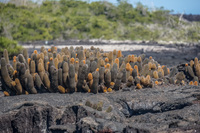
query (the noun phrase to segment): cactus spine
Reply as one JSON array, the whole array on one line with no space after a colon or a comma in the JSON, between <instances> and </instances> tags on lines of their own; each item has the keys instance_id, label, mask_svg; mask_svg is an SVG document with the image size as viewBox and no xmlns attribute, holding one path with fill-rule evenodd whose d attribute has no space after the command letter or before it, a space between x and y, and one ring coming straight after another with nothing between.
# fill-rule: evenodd
<instances>
[{"instance_id":1,"label":"cactus spine","mask_svg":"<svg viewBox=\"0 0 200 133\"><path fill-rule=\"evenodd\" d=\"M109 87L110 86L111 78L111 74L110 70L106 70L108 71L105 71L105 76L104 80L105 78L105 83L106 87Z\"/></svg>"},{"instance_id":2,"label":"cactus spine","mask_svg":"<svg viewBox=\"0 0 200 133\"><path fill-rule=\"evenodd\" d=\"M120 71L118 74L117 72L117 77L114 87L115 90L119 90L121 87L122 74L123 75Z\"/></svg>"},{"instance_id":3,"label":"cactus spine","mask_svg":"<svg viewBox=\"0 0 200 133\"><path fill-rule=\"evenodd\" d=\"M117 77L118 65L115 63L114 63L112 68L111 71L111 81L114 82L115 82L115 81Z\"/></svg>"},{"instance_id":4,"label":"cactus spine","mask_svg":"<svg viewBox=\"0 0 200 133\"><path fill-rule=\"evenodd\" d=\"M63 83L65 87L65 88L69 88L69 84L68 86L69 82L69 67L67 62L64 62L63 65L63 75L62 73L63 77Z\"/></svg>"},{"instance_id":5,"label":"cactus spine","mask_svg":"<svg viewBox=\"0 0 200 133\"><path fill-rule=\"evenodd\" d=\"M75 76L75 66L72 64L70 64L69 69L69 88L71 93L75 92L76 90Z\"/></svg>"},{"instance_id":6,"label":"cactus spine","mask_svg":"<svg viewBox=\"0 0 200 133\"><path fill-rule=\"evenodd\" d=\"M9 88L12 88L11 81L12 83L12 79L10 78L6 64L6 59L5 58L1 58L1 74L4 81Z\"/></svg>"},{"instance_id":7,"label":"cactus spine","mask_svg":"<svg viewBox=\"0 0 200 133\"><path fill-rule=\"evenodd\" d=\"M5 59L6 64L9 64L9 60L8 53L7 49L4 49L3 56Z\"/></svg>"},{"instance_id":8,"label":"cactus spine","mask_svg":"<svg viewBox=\"0 0 200 133\"><path fill-rule=\"evenodd\" d=\"M34 83L33 78L29 73L27 76L27 82L25 83L26 85L26 90L27 90L29 94L36 94L37 92L37 91L34 86Z\"/></svg>"},{"instance_id":9,"label":"cactus spine","mask_svg":"<svg viewBox=\"0 0 200 133\"><path fill-rule=\"evenodd\" d=\"M84 83L85 78L87 74L87 68L88 68L86 64L84 65L83 65L82 69L80 73L81 73L78 80L77 87L77 91L81 92L82 90L83 92L83 87L82 86Z\"/></svg>"},{"instance_id":10,"label":"cactus spine","mask_svg":"<svg viewBox=\"0 0 200 133\"><path fill-rule=\"evenodd\" d=\"M50 71L50 75L51 87L54 92L58 91L57 90L58 84L58 70L53 66L51 66Z\"/></svg>"},{"instance_id":11,"label":"cactus spine","mask_svg":"<svg viewBox=\"0 0 200 133\"><path fill-rule=\"evenodd\" d=\"M91 90L94 94L98 93L98 89L99 79L99 73L100 72L96 71L92 73L93 77L93 82Z\"/></svg>"}]
</instances>

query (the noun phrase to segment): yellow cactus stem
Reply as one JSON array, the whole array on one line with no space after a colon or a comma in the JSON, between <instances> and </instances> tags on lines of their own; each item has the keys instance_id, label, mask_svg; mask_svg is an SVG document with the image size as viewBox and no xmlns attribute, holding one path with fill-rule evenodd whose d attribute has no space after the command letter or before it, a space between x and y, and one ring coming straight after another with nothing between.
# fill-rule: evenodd
<instances>
[{"instance_id":1,"label":"yellow cactus stem","mask_svg":"<svg viewBox=\"0 0 200 133\"><path fill-rule=\"evenodd\" d=\"M34 53L37 54L37 50L34 50Z\"/></svg>"},{"instance_id":2,"label":"yellow cactus stem","mask_svg":"<svg viewBox=\"0 0 200 133\"><path fill-rule=\"evenodd\" d=\"M86 62L87 61L83 60L83 63L86 64Z\"/></svg>"},{"instance_id":3,"label":"yellow cactus stem","mask_svg":"<svg viewBox=\"0 0 200 133\"><path fill-rule=\"evenodd\" d=\"M14 70L13 74L14 76L17 72L17 70Z\"/></svg>"},{"instance_id":4,"label":"yellow cactus stem","mask_svg":"<svg viewBox=\"0 0 200 133\"><path fill-rule=\"evenodd\" d=\"M137 89L142 89L142 87L139 83L136 85Z\"/></svg>"},{"instance_id":5,"label":"yellow cactus stem","mask_svg":"<svg viewBox=\"0 0 200 133\"><path fill-rule=\"evenodd\" d=\"M116 84L114 82L110 82L110 86L114 86Z\"/></svg>"},{"instance_id":6,"label":"yellow cactus stem","mask_svg":"<svg viewBox=\"0 0 200 133\"><path fill-rule=\"evenodd\" d=\"M40 57L43 61L44 59L44 53L40 53Z\"/></svg>"},{"instance_id":7,"label":"yellow cactus stem","mask_svg":"<svg viewBox=\"0 0 200 133\"><path fill-rule=\"evenodd\" d=\"M136 65L135 64L134 69L138 70L137 71L137 75L139 75L138 66Z\"/></svg>"},{"instance_id":8,"label":"yellow cactus stem","mask_svg":"<svg viewBox=\"0 0 200 133\"><path fill-rule=\"evenodd\" d=\"M109 87L107 91L109 92L112 92L112 89L110 88Z\"/></svg>"},{"instance_id":9,"label":"yellow cactus stem","mask_svg":"<svg viewBox=\"0 0 200 133\"><path fill-rule=\"evenodd\" d=\"M128 63L133 61L132 58L132 56L130 55L128 55Z\"/></svg>"},{"instance_id":10,"label":"yellow cactus stem","mask_svg":"<svg viewBox=\"0 0 200 133\"><path fill-rule=\"evenodd\" d=\"M90 55L93 55L93 52L90 52Z\"/></svg>"},{"instance_id":11,"label":"yellow cactus stem","mask_svg":"<svg viewBox=\"0 0 200 133\"><path fill-rule=\"evenodd\" d=\"M194 83L195 86L198 86L198 82L196 80Z\"/></svg>"},{"instance_id":12,"label":"yellow cactus stem","mask_svg":"<svg viewBox=\"0 0 200 133\"><path fill-rule=\"evenodd\" d=\"M132 75L133 68L132 69L131 67L130 72Z\"/></svg>"},{"instance_id":13,"label":"yellow cactus stem","mask_svg":"<svg viewBox=\"0 0 200 133\"><path fill-rule=\"evenodd\" d=\"M128 62L126 65L126 69L127 71L131 71L131 67L132 68L130 64Z\"/></svg>"},{"instance_id":14,"label":"yellow cactus stem","mask_svg":"<svg viewBox=\"0 0 200 133\"><path fill-rule=\"evenodd\" d=\"M100 65L101 67L105 66L105 63L103 59L101 59Z\"/></svg>"},{"instance_id":15,"label":"yellow cactus stem","mask_svg":"<svg viewBox=\"0 0 200 133\"><path fill-rule=\"evenodd\" d=\"M92 73L89 73L88 75L88 79L89 81L93 79L93 77Z\"/></svg>"},{"instance_id":16,"label":"yellow cactus stem","mask_svg":"<svg viewBox=\"0 0 200 133\"><path fill-rule=\"evenodd\" d=\"M57 69L58 69L58 65L59 63L58 58L55 58L54 60L54 64L56 68Z\"/></svg>"},{"instance_id":17,"label":"yellow cactus stem","mask_svg":"<svg viewBox=\"0 0 200 133\"><path fill-rule=\"evenodd\" d=\"M137 60L139 63L142 62L142 58L139 56L137 59Z\"/></svg>"},{"instance_id":18,"label":"yellow cactus stem","mask_svg":"<svg viewBox=\"0 0 200 133\"><path fill-rule=\"evenodd\" d=\"M41 63L43 65L44 62L42 58L40 58L38 63Z\"/></svg>"},{"instance_id":19,"label":"yellow cactus stem","mask_svg":"<svg viewBox=\"0 0 200 133\"><path fill-rule=\"evenodd\" d=\"M37 73L34 73L33 75L33 79L35 82L35 75L37 75Z\"/></svg>"},{"instance_id":20,"label":"yellow cactus stem","mask_svg":"<svg viewBox=\"0 0 200 133\"><path fill-rule=\"evenodd\" d=\"M117 53L116 49L114 49L113 52L114 55L118 54Z\"/></svg>"},{"instance_id":21,"label":"yellow cactus stem","mask_svg":"<svg viewBox=\"0 0 200 133\"><path fill-rule=\"evenodd\" d=\"M47 55L47 51L45 49L44 52L43 52L45 56Z\"/></svg>"},{"instance_id":22,"label":"yellow cactus stem","mask_svg":"<svg viewBox=\"0 0 200 133\"><path fill-rule=\"evenodd\" d=\"M160 67L158 67L158 72L161 72L162 74L163 77L164 75L164 70Z\"/></svg>"},{"instance_id":23,"label":"yellow cactus stem","mask_svg":"<svg viewBox=\"0 0 200 133\"><path fill-rule=\"evenodd\" d=\"M103 53L103 56L106 57L107 57L107 53Z\"/></svg>"},{"instance_id":24,"label":"yellow cactus stem","mask_svg":"<svg viewBox=\"0 0 200 133\"><path fill-rule=\"evenodd\" d=\"M28 58L28 64L30 64L31 58Z\"/></svg>"},{"instance_id":25,"label":"yellow cactus stem","mask_svg":"<svg viewBox=\"0 0 200 133\"><path fill-rule=\"evenodd\" d=\"M110 69L110 64L108 62L106 65L106 68Z\"/></svg>"},{"instance_id":26,"label":"yellow cactus stem","mask_svg":"<svg viewBox=\"0 0 200 133\"><path fill-rule=\"evenodd\" d=\"M151 66L151 69L157 69L156 64L153 63Z\"/></svg>"},{"instance_id":27,"label":"yellow cactus stem","mask_svg":"<svg viewBox=\"0 0 200 133\"><path fill-rule=\"evenodd\" d=\"M144 84L145 84L146 80L145 77L142 76L141 79L141 83Z\"/></svg>"},{"instance_id":28,"label":"yellow cactus stem","mask_svg":"<svg viewBox=\"0 0 200 133\"><path fill-rule=\"evenodd\" d=\"M193 81L191 81L190 80L189 85L194 85Z\"/></svg>"},{"instance_id":29,"label":"yellow cactus stem","mask_svg":"<svg viewBox=\"0 0 200 133\"><path fill-rule=\"evenodd\" d=\"M193 69L194 62L192 59L190 62L190 65Z\"/></svg>"},{"instance_id":30,"label":"yellow cactus stem","mask_svg":"<svg viewBox=\"0 0 200 133\"><path fill-rule=\"evenodd\" d=\"M59 85L58 87L58 91L63 94L65 93L65 88L64 87Z\"/></svg>"},{"instance_id":31,"label":"yellow cactus stem","mask_svg":"<svg viewBox=\"0 0 200 133\"><path fill-rule=\"evenodd\" d=\"M4 93L4 96L10 96L10 94L6 91L2 92Z\"/></svg>"},{"instance_id":32,"label":"yellow cactus stem","mask_svg":"<svg viewBox=\"0 0 200 133\"><path fill-rule=\"evenodd\" d=\"M77 53L76 56L77 58Z\"/></svg>"},{"instance_id":33,"label":"yellow cactus stem","mask_svg":"<svg viewBox=\"0 0 200 133\"><path fill-rule=\"evenodd\" d=\"M76 72L75 75L75 82L78 82L78 77Z\"/></svg>"},{"instance_id":34,"label":"yellow cactus stem","mask_svg":"<svg viewBox=\"0 0 200 133\"><path fill-rule=\"evenodd\" d=\"M108 53L108 58L110 63L113 59L113 52L112 51Z\"/></svg>"},{"instance_id":35,"label":"yellow cactus stem","mask_svg":"<svg viewBox=\"0 0 200 133\"><path fill-rule=\"evenodd\" d=\"M184 85L185 85L185 81L183 80L180 82Z\"/></svg>"},{"instance_id":36,"label":"yellow cactus stem","mask_svg":"<svg viewBox=\"0 0 200 133\"><path fill-rule=\"evenodd\" d=\"M156 80L157 79L159 78L158 73L159 72L155 71L153 72L153 76Z\"/></svg>"},{"instance_id":37,"label":"yellow cactus stem","mask_svg":"<svg viewBox=\"0 0 200 133\"><path fill-rule=\"evenodd\" d=\"M105 93L108 91L105 89L102 91Z\"/></svg>"},{"instance_id":38,"label":"yellow cactus stem","mask_svg":"<svg viewBox=\"0 0 200 133\"><path fill-rule=\"evenodd\" d=\"M197 65L198 64L198 60L197 56L194 60L194 65Z\"/></svg>"},{"instance_id":39,"label":"yellow cactus stem","mask_svg":"<svg viewBox=\"0 0 200 133\"><path fill-rule=\"evenodd\" d=\"M131 82L132 84L133 80L133 76L129 76L128 78L128 82Z\"/></svg>"},{"instance_id":40,"label":"yellow cactus stem","mask_svg":"<svg viewBox=\"0 0 200 133\"><path fill-rule=\"evenodd\" d=\"M171 69L167 68L168 74L170 74L170 70Z\"/></svg>"},{"instance_id":41,"label":"yellow cactus stem","mask_svg":"<svg viewBox=\"0 0 200 133\"><path fill-rule=\"evenodd\" d=\"M88 89L88 93L92 92L90 91L92 90Z\"/></svg>"},{"instance_id":42,"label":"yellow cactus stem","mask_svg":"<svg viewBox=\"0 0 200 133\"><path fill-rule=\"evenodd\" d=\"M30 94L26 91L25 90L25 95L29 95Z\"/></svg>"},{"instance_id":43,"label":"yellow cactus stem","mask_svg":"<svg viewBox=\"0 0 200 133\"><path fill-rule=\"evenodd\" d=\"M13 60L16 60L17 57L15 56L14 55Z\"/></svg>"},{"instance_id":44,"label":"yellow cactus stem","mask_svg":"<svg viewBox=\"0 0 200 133\"><path fill-rule=\"evenodd\" d=\"M96 71L99 71L99 68L97 68Z\"/></svg>"},{"instance_id":45,"label":"yellow cactus stem","mask_svg":"<svg viewBox=\"0 0 200 133\"><path fill-rule=\"evenodd\" d=\"M188 63L186 63L185 66L186 68L188 65Z\"/></svg>"},{"instance_id":46,"label":"yellow cactus stem","mask_svg":"<svg viewBox=\"0 0 200 133\"><path fill-rule=\"evenodd\" d=\"M16 82L14 81L11 82L11 83L13 87L16 86Z\"/></svg>"},{"instance_id":47,"label":"yellow cactus stem","mask_svg":"<svg viewBox=\"0 0 200 133\"><path fill-rule=\"evenodd\" d=\"M152 79L151 78L150 75L147 75L146 78L148 80Z\"/></svg>"},{"instance_id":48,"label":"yellow cactus stem","mask_svg":"<svg viewBox=\"0 0 200 133\"><path fill-rule=\"evenodd\" d=\"M118 69L119 67L119 59L117 57L114 62L115 63L118 65Z\"/></svg>"},{"instance_id":49,"label":"yellow cactus stem","mask_svg":"<svg viewBox=\"0 0 200 133\"><path fill-rule=\"evenodd\" d=\"M150 56L149 58L151 61L152 57L152 56Z\"/></svg>"},{"instance_id":50,"label":"yellow cactus stem","mask_svg":"<svg viewBox=\"0 0 200 133\"><path fill-rule=\"evenodd\" d=\"M117 58L122 57L122 53L120 49L117 53Z\"/></svg>"},{"instance_id":51,"label":"yellow cactus stem","mask_svg":"<svg viewBox=\"0 0 200 133\"><path fill-rule=\"evenodd\" d=\"M75 59L73 58L71 58L70 61L71 64L74 64Z\"/></svg>"},{"instance_id":52,"label":"yellow cactus stem","mask_svg":"<svg viewBox=\"0 0 200 133\"><path fill-rule=\"evenodd\" d=\"M50 57L50 61L54 60L53 59L53 57Z\"/></svg>"},{"instance_id":53,"label":"yellow cactus stem","mask_svg":"<svg viewBox=\"0 0 200 133\"><path fill-rule=\"evenodd\" d=\"M51 49L48 49L48 52L51 52Z\"/></svg>"},{"instance_id":54,"label":"yellow cactus stem","mask_svg":"<svg viewBox=\"0 0 200 133\"><path fill-rule=\"evenodd\" d=\"M105 58L105 62L109 62L109 59L107 58Z\"/></svg>"},{"instance_id":55,"label":"yellow cactus stem","mask_svg":"<svg viewBox=\"0 0 200 133\"><path fill-rule=\"evenodd\" d=\"M133 55L131 55L131 61L134 62L135 60L135 56Z\"/></svg>"},{"instance_id":56,"label":"yellow cactus stem","mask_svg":"<svg viewBox=\"0 0 200 133\"><path fill-rule=\"evenodd\" d=\"M150 71L152 69L152 65L154 65L150 62L148 63L149 69Z\"/></svg>"},{"instance_id":57,"label":"yellow cactus stem","mask_svg":"<svg viewBox=\"0 0 200 133\"><path fill-rule=\"evenodd\" d=\"M158 85L158 81L155 81L155 84Z\"/></svg>"},{"instance_id":58,"label":"yellow cactus stem","mask_svg":"<svg viewBox=\"0 0 200 133\"><path fill-rule=\"evenodd\" d=\"M57 54L57 57L60 63L61 62L63 61L63 56L62 56L59 54ZM61 54L62 54L62 53L61 52Z\"/></svg>"},{"instance_id":59,"label":"yellow cactus stem","mask_svg":"<svg viewBox=\"0 0 200 133\"><path fill-rule=\"evenodd\" d=\"M132 62L137 62L138 57L134 57L134 61Z\"/></svg>"}]
</instances>

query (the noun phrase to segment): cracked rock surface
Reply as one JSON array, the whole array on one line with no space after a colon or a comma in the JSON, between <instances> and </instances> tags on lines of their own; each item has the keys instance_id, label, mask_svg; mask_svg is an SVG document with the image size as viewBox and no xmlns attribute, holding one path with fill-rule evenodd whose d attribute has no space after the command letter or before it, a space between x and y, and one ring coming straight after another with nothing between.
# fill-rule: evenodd
<instances>
[{"instance_id":1,"label":"cracked rock surface","mask_svg":"<svg viewBox=\"0 0 200 133\"><path fill-rule=\"evenodd\" d=\"M171 85L169 86L157 86L154 88L148 88L139 90L131 89L123 89L119 91L108 93L101 93L97 94L87 93L60 94L56 93L48 93L29 95L23 95L8 97L0 97L0 133L29 133L33 132L42 133L46 132L48 133L81 132L137 132L141 133L170 132L200 132L200 87L196 86L177 86Z\"/></svg>"}]
</instances>

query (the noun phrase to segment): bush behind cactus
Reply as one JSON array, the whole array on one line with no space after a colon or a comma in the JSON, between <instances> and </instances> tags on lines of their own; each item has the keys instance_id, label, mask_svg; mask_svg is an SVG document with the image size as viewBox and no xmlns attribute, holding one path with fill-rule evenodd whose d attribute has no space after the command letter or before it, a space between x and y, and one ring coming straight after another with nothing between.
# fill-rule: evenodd
<instances>
[{"instance_id":1,"label":"bush behind cactus","mask_svg":"<svg viewBox=\"0 0 200 133\"><path fill-rule=\"evenodd\" d=\"M11 55L15 55L19 53L22 49L22 47L21 46L16 43L18 42L9 39L5 37L1 36L0 39L0 47L1 45L0 50L0 57L1 57L4 50L5 49L7 49L10 56Z\"/></svg>"}]
</instances>

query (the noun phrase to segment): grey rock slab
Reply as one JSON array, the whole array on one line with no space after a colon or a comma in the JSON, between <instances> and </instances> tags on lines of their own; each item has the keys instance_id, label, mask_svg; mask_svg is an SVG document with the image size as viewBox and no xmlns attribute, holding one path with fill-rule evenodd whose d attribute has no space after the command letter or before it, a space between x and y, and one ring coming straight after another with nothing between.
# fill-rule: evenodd
<instances>
[{"instance_id":1,"label":"grey rock slab","mask_svg":"<svg viewBox=\"0 0 200 133\"><path fill-rule=\"evenodd\" d=\"M181 132L192 131L200 132L200 87L196 86L180 86L171 85L167 86L159 86L152 88L147 88L139 90L132 89L129 91L118 90L111 93L98 93L100 94L84 93L63 94L55 93L48 93L24 95L5 97L0 97L0 132L17 132L22 133L27 132L34 132L41 133L45 132L49 133L60 132L153 132L172 132L177 131Z\"/></svg>"}]
</instances>

